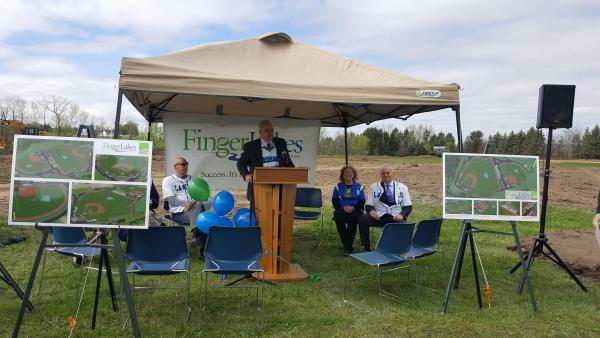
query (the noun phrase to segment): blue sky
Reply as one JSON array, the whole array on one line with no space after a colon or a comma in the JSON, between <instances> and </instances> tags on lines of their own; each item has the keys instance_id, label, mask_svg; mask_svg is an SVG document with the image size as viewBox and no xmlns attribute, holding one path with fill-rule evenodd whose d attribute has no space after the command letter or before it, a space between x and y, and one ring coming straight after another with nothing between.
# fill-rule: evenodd
<instances>
[{"instance_id":1,"label":"blue sky","mask_svg":"<svg viewBox=\"0 0 600 338\"><path fill-rule=\"evenodd\" d=\"M600 1L472 1L468 0L415 2L403 1L138 1L131 0L65 1L33 1L3 0L0 5L0 97L15 95L31 100L55 94L67 97L95 116L102 117L108 125L114 120L118 75L121 57L158 55L208 42L252 38L265 32L284 31L296 40L413 77L442 82L455 82L461 84L461 102L464 133L478 129L486 132L525 129L535 125L538 89L542 83L577 84L574 123L577 128L600 123ZM453 115L449 110L415 116L407 122L394 121L393 125L403 128L412 124L427 124L439 131L454 131ZM125 105L124 120L143 121L130 105Z\"/></svg>"}]
</instances>

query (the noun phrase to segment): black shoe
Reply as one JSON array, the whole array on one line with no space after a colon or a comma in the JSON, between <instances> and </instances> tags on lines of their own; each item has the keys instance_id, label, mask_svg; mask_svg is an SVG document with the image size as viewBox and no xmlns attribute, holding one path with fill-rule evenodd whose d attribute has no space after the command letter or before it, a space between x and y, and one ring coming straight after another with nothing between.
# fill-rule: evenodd
<instances>
[{"instance_id":1,"label":"black shoe","mask_svg":"<svg viewBox=\"0 0 600 338\"><path fill-rule=\"evenodd\" d=\"M73 259L73 266L76 267L81 267L81 266L83 262L83 260L81 256L75 256Z\"/></svg>"},{"instance_id":2,"label":"black shoe","mask_svg":"<svg viewBox=\"0 0 600 338\"><path fill-rule=\"evenodd\" d=\"M199 248L198 253L198 259L200 260L204 260L205 258L204 252L204 248Z\"/></svg>"},{"instance_id":3,"label":"black shoe","mask_svg":"<svg viewBox=\"0 0 600 338\"><path fill-rule=\"evenodd\" d=\"M364 247L364 251L366 252L370 252L371 250L370 245L365 245Z\"/></svg>"},{"instance_id":4,"label":"black shoe","mask_svg":"<svg viewBox=\"0 0 600 338\"><path fill-rule=\"evenodd\" d=\"M351 247L344 247L344 256L347 256L353 253L353 248Z\"/></svg>"}]
</instances>

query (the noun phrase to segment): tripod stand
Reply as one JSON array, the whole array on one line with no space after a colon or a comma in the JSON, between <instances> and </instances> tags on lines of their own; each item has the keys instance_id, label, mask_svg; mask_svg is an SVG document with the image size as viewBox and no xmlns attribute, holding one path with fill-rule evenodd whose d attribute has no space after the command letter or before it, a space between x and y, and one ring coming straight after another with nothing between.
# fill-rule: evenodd
<instances>
[{"instance_id":1,"label":"tripod stand","mask_svg":"<svg viewBox=\"0 0 600 338\"><path fill-rule=\"evenodd\" d=\"M12 277L7 270L4 265L0 262L0 280L4 281L7 285L11 286L20 299L23 300L24 296L23 292L17 283ZM26 305L29 310L32 311L34 310L34 306L30 303L32 302L27 301Z\"/></svg>"},{"instance_id":2,"label":"tripod stand","mask_svg":"<svg viewBox=\"0 0 600 338\"><path fill-rule=\"evenodd\" d=\"M576 282L583 291L587 292L588 290L579 279L552 248L545 233L546 218L548 197L548 193L550 173L551 172L550 167L552 143L553 127L550 126L548 135L544 176L544 187L542 199L542 207L540 216L540 228L538 237L534 238L534 242L532 247L529 251L526 259L524 263L526 272L530 270L535 258L543 255L553 262L569 274L572 279ZM521 295L525 281L523 276L520 281L517 291ZM512 269L510 272L512 274L523 264L519 261ZM547 249L548 253L543 250Z\"/></svg>"}]
</instances>

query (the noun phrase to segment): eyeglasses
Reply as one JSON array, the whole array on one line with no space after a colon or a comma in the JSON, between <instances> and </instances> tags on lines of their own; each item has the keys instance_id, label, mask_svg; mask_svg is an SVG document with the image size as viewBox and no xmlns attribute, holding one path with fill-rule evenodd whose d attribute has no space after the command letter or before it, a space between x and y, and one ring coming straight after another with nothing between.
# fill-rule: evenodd
<instances>
[{"instance_id":1,"label":"eyeglasses","mask_svg":"<svg viewBox=\"0 0 600 338\"><path fill-rule=\"evenodd\" d=\"M178 163L174 165L188 166L188 163Z\"/></svg>"}]
</instances>

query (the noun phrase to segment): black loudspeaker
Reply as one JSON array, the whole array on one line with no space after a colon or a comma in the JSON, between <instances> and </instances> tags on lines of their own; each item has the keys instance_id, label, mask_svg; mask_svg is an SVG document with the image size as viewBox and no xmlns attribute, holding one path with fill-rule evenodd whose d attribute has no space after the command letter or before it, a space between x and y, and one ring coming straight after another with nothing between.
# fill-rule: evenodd
<instances>
[{"instance_id":1,"label":"black loudspeaker","mask_svg":"<svg viewBox=\"0 0 600 338\"><path fill-rule=\"evenodd\" d=\"M539 97L537 123L537 128L572 128L575 89L575 85L561 85L543 84L539 90Z\"/></svg>"}]
</instances>

